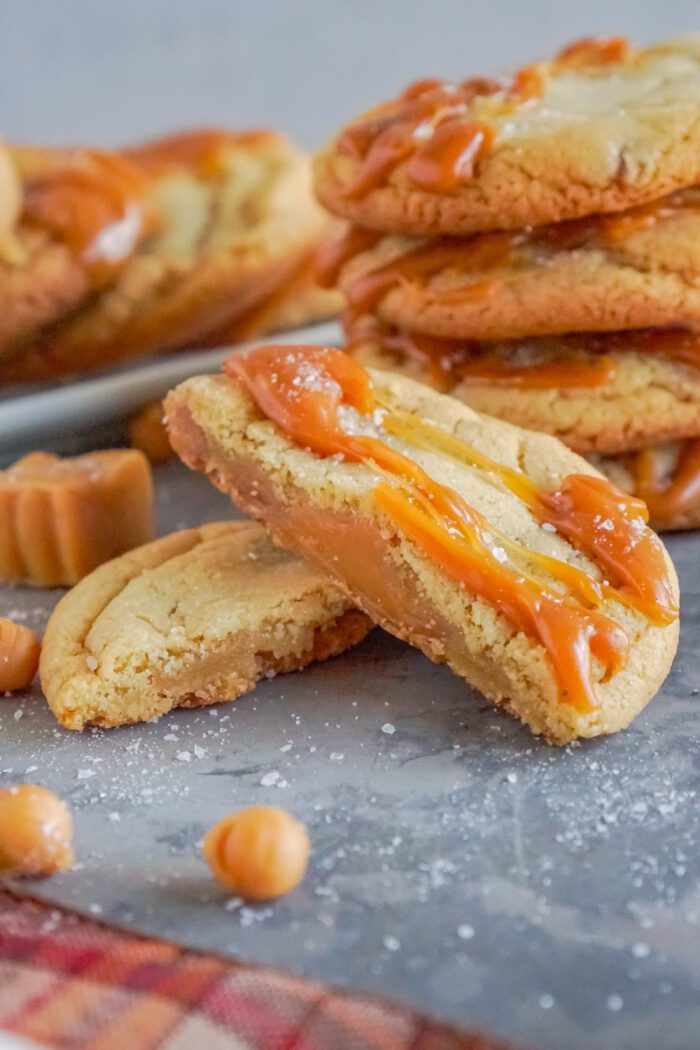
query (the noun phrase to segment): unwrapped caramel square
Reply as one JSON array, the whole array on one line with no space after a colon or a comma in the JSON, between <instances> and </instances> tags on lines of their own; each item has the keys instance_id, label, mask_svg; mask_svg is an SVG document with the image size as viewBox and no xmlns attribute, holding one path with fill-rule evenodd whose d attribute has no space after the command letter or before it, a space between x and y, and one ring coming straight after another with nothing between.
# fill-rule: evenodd
<instances>
[{"instance_id":1,"label":"unwrapped caramel square","mask_svg":"<svg viewBox=\"0 0 700 1050\"><path fill-rule=\"evenodd\" d=\"M155 535L152 472L147 458L138 450L108 450L65 459L43 452L32 453L0 473L0 580L27 583L48 587L72 585L104 562L152 539Z\"/></svg>"}]
</instances>

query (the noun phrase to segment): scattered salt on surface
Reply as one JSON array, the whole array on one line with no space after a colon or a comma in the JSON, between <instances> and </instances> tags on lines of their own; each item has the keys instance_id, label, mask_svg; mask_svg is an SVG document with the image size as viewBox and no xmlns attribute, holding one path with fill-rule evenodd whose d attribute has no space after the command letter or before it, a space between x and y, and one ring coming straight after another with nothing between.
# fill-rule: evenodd
<instances>
[{"instance_id":1,"label":"scattered salt on surface","mask_svg":"<svg viewBox=\"0 0 700 1050\"><path fill-rule=\"evenodd\" d=\"M395 726L390 723L385 723L381 729L382 733L389 735L395 734Z\"/></svg>"},{"instance_id":2,"label":"scattered salt on surface","mask_svg":"<svg viewBox=\"0 0 700 1050\"><path fill-rule=\"evenodd\" d=\"M86 657L85 662L88 669L92 671L96 670L98 666L98 662L96 658L91 654Z\"/></svg>"},{"instance_id":3,"label":"scattered salt on surface","mask_svg":"<svg viewBox=\"0 0 700 1050\"><path fill-rule=\"evenodd\" d=\"M288 782L283 778L279 771L273 770L263 775L259 783L264 787L276 787L283 788L288 786Z\"/></svg>"},{"instance_id":4,"label":"scattered salt on surface","mask_svg":"<svg viewBox=\"0 0 700 1050\"><path fill-rule=\"evenodd\" d=\"M191 753L188 751L182 751L176 754L176 760L182 762L191 762Z\"/></svg>"}]
</instances>

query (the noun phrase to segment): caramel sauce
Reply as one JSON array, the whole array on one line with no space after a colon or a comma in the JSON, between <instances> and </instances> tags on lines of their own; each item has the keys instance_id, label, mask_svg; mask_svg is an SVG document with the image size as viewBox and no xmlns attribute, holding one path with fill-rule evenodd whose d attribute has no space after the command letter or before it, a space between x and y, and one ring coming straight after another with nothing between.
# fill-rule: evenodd
<instances>
[{"instance_id":1,"label":"caramel sauce","mask_svg":"<svg viewBox=\"0 0 700 1050\"><path fill-rule=\"evenodd\" d=\"M96 282L110 275L114 267L130 256L143 236L156 228L156 215L147 198L148 181L137 167L122 156L94 150L77 150L62 155L47 169L26 179L24 186L23 221L29 225L47 230L54 238L63 243L84 263Z\"/></svg>"},{"instance_id":2,"label":"caramel sauce","mask_svg":"<svg viewBox=\"0 0 700 1050\"><path fill-rule=\"evenodd\" d=\"M626 62L633 53L627 38L620 36L606 38L587 37L576 41L562 49L556 56L555 65L562 67L604 66Z\"/></svg>"},{"instance_id":3,"label":"caramel sauce","mask_svg":"<svg viewBox=\"0 0 700 1050\"><path fill-rule=\"evenodd\" d=\"M478 160L491 148L493 135L491 127L482 121L465 121L465 115L476 97L492 94L502 86L495 80L475 79L454 85L435 80L424 80L409 86L399 98L374 110L370 117L347 128L338 138L337 149L359 161L359 168L355 177L345 189L344 194L349 201L359 199L384 182L399 164L411 158L407 173L410 182L434 193L452 193L472 177Z\"/></svg>"},{"instance_id":4,"label":"caramel sauce","mask_svg":"<svg viewBox=\"0 0 700 1050\"><path fill-rule=\"evenodd\" d=\"M651 516L658 521L668 521L679 515L683 514L700 501L700 439L690 439L682 443L674 470L670 476L664 478L659 471L658 455L654 447L641 450L632 459L631 468L635 484L635 491L648 506Z\"/></svg>"},{"instance_id":5,"label":"caramel sauce","mask_svg":"<svg viewBox=\"0 0 700 1050\"><path fill-rule=\"evenodd\" d=\"M347 349L351 353L360 346L368 343L388 352L416 361L424 367L430 383L442 390L449 390L457 384L506 386L524 389L566 389L603 387L613 381L616 374L615 359L606 353L582 354L570 349L566 354L522 363L516 358L519 344L511 342L484 342L442 339L387 326L370 314L345 318ZM555 340L540 340L546 353L550 347L556 352L559 343Z\"/></svg>"},{"instance_id":6,"label":"caramel sauce","mask_svg":"<svg viewBox=\"0 0 700 1050\"><path fill-rule=\"evenodd\" d=\"M492 127L484 121L475 121L464 122L456 117L439 124L431 135L412 153L406 168L406 174L413 185L428 192L439 194L447 194L455 192L461 184L472 178L479 157L488 152L492 146L494 135Z\"/></svg>"},{"instance_id":7,"label":"caramel sauce","mask_svg":"<svg viewBox=\"0 0 700 1050\"><path fill-rule=\"evenodd\" d=\"M339 153L353 158L360 165L355 177L345 188L344 194L348 200L357 200L385 182L400 163L408 161L406 172L409 183L428 192L439 194L452 194L473 177L477 162L493 148L494 128L482 120L468 119L470 108L477 98L500 96L500 112L506 114L542 96L548 79L552 75L569 69L594 68L627 61L631 53L627 41L621 37L603 39L585 38L562 50L554 61L534 63L516 72L511 79L472 78L454 85L434 78L424 79L408 86L399 97L375 108L367 117L348 127L338 137L336 147Z\"/></svg>"},{"instance_id":8,"label":"caramel sauce","mask_svg":"<svg viewBox=\"0 0 700 1050\"><path fill-rule=\"evenodd\" d=\"M369 374L346 354L330 348L267 346L244 355L234 354L225 362L225 371L243 383L264 413L296 443L321 456L341 456L345 461L368 463L383 476L373 491L377 503L409 538L446 574L508 618L515 628L538 641L548 654L566 702L585 712L596 706L591 664L593 656L603 665L605 680L625 666L629 641L618 623L586 604L595 605L606 595L643 610L655 622L666 623L677 616L661 544L644 524L642 505L602 480L570 476L556 493L544 493L523 473L493 462L466 444L412 414L385 405L384 427L417 445L439 450L487 474L526 502L536 516L573 541L613 578L601 582L574 567L528 550L506 536L508 550L500 546L490 523L455 491L434 481L419 465L374 436L350 435L343 429L340 409L348 405L366 416L378 405ZM552 576L586 599L563 594L527 570L540 562ZM526 561L528 568L517 568L515 558ZM599 527L610 518L613 528Z\"/></svg>"},{"instance_id":9,"label":"caramel sauce","mask_svg":"<svg viewBox=\"0 0 700 1050\"><path fill-rule=\"evenodd\" d=\"M319 249L316 257L314 269L317 283L326 288L335 286L342 270L349 260L359 254L372 248L384 236L381 232L369 230L355 226L350 226L340 237L324 242Z\"/></svg>"}]
</instances>

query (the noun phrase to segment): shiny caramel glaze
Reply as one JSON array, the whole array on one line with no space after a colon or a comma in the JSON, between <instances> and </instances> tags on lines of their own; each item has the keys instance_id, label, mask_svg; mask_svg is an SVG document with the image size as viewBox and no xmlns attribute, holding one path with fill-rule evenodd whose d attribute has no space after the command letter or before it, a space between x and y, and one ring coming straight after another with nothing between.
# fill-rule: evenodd
<instances>
[{"instance_id":1,"label":"shiny caramel glaze","mask_svg":"<svg viewBox=\"0 0 700 1050\"><path fill-rule=\"evenodd\" d=\"M609 597L641 611L652 623L668 624L677 617L671 582L659 540L645 525L645 507L606 481L583 475L569 475L556 493L541 490L524 474L496 463L458 439L410 413L377 400L369 374L347 354L326 347L267 347L229 357L224 369L246 386L261 410L297 444L318 455L369 464L382 478L374 488L375 502L440 570L503 614L513 626L544 646L554 669L564 701L585 712L596 706L591 664L593 658L603 665L605 679L617 673L626 663L629 644L623 628L595 607ZM529 550L495 528L456 491L435 481L416 462L376 436L347 434L340 410L349 407L376 421L378 408L383 430L417 446L439 452L486 474L526 503L535 517L581 550L600 568L602 579L552 557ZM551 585L549 578L568 589L567 595Z\"/></svg>"},{"instance_id":2,"label":"shiny caramel glaze","mask_svg":"<svg viewBox=\"0 0 700 1050\"><path fill-rule=\"evenodd\" d=\"M418 362L424 368L426 381L440 390L448 391L457 384L510 386L525 389L565 389L602 387L613 381L616 373L616 362L598 341L594 349L587 344L590 337L544 337L531 341L492 341L488 342L440 339L387 325L371 314L356 316L348 312L344 319L346 347L350 353L368 344L397 356Z\"/></svg>"},{"instance_id":3,"label":"shiny caramel glaze","mask_svg":"<svg viewBox=\"0 0 700 1050\"><path fill-rule=\"evenodd\" d=\"M490 151L495 135L494 125L487 119L481 119L473 113L474 103L481 98L495 101L494 113L503 115L529 103L542 94L548 77L569 69L594 68L627 61L631 53L623 37L600 40L589 38L566 47L551 61L528 66L508 78L473 77L455 84L431 77L411 84L395 99L375 108L364 118L346 128L337 139L337 151L358 161L358 171L344 191L346 198L355 201L386 181L399 164L405 163L408 184L435 194L450 194L471 179L480 159Z\"/></svg>"},{"instance_id":4,"label":"shiny caramel glaze","mask_svg":"<svg viewBox=\"0 0 700 1050\"><path fill-rule=\"evenodd\" d=\"M157 228L157 217L148 197L149 180L139 168L123 155L97 150L75 149L58 151L24 179L22 221L29 227L45 230L56 240L66 245L84 264L96 284L106 280L133 253L140 241Z\"/></svg>"}]
</instances>

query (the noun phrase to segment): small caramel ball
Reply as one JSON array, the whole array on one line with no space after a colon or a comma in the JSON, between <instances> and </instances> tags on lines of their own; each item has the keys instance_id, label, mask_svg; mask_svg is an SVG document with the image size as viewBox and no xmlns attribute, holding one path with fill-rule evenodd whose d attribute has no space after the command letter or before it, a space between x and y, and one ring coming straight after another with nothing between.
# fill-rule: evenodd
<instances>
[{"instance_id":1,"label":"small caramel ball","mask_svg":"<svg viewBox=\"0 0 700 1050\"><path fill-rule=\"evenodd\" d=\"M281 808L260 806L247 808L226 817L206 835L203 846L204 856L217 879L229 890L249 900L261 901L280 896L292 890L302 879L306 870L309 852L309 839L305 827Z\"/></svg>"},{"instance_id":2,"label":"small caramel ball","mask_svg":"<svg viewBox=\"0 0 700 1050\"><path fill-rule=\"evenodd\" d=\"M128 432L131 446L142 451L153 464L163 463L174 457L174 454L163 419L163 405L160 400L146 405L129 420Z\"/></svg>"},{"instance_id":3,"label":"small caramel ball","mask_svg":"<svg viewBox=\"0 0 700 1050\"><path fill-rule=\"evenodd\" d=\"M0 791L0 873L14 877L41 877L65 870L72 864L74 859L72 847L73 828L71 815L65 804L52 792L40 786L27 784L20 784Z\"/></svg>"},{"instance_id":4,"label":"small caramel ball","mask_svg":"<svg viewBox=\"0 0 700 1050\"><path fill-rule=\"evenodd\" d=\"M0 693L24 689L32 682L38 667L41 648L38 638L31 629L6 618L0 617Z\"/></svg>"}]
</instances>

